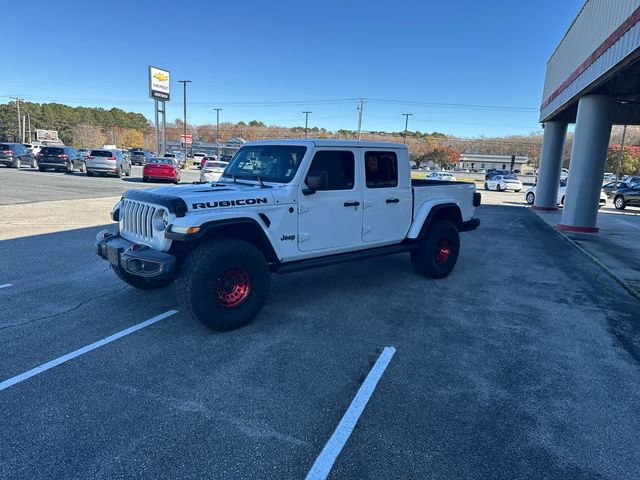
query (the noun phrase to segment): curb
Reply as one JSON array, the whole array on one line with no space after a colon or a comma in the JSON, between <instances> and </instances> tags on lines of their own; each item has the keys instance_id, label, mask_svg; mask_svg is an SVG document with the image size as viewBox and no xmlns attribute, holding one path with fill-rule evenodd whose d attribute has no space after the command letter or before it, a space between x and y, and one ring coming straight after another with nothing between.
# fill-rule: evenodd
<instances>
[{"instance_id":1,"label":"curb","mask_svg":"<svg viewBox=\"0 0 640 480\"><path fill-rule=\"evenodd\" d=\"M624 280L616 274L593 255L577 243L567 236L560 230L555 228L549 224L529 208L525 208L543 224L561 238L566 241L592 261L613 279L623 287L630 295L639 300L640 300L640 292L636 290Z\"/></svg>"}]
</instances>

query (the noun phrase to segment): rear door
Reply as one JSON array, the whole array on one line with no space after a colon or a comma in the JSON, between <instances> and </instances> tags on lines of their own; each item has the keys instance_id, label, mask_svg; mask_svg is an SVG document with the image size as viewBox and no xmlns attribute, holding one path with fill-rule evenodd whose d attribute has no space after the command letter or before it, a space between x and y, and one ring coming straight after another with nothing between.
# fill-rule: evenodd
<instances>
[{"instance_id":1,"label":"rear door","mask_svg":"<svg viewBox=\"0 0 640 480\"><path fill-rule=\"evenodd\" d=\"M385 244L399 242L404 239L410 227L412 205L413 201L411 187L399 187L399 174L397 153L392 150L377 149L368 150L364 149L363 156L363 166L365 180L363 190L363 206L362 213L363 217L362 236L363 242Z\"/></svg>"},{"instance_id":2,"label":"rear door","mask_svg":"<svg viewBox=\"0 0 640 480\"><path fill-rule=\"evenodd\" d=\"M305 175L305 182L300 186L298 212L298 249L304 252L322 251L326 253L356 249L362 245L361 235L362 219L361 209L362 197L362 171L358 148L319 148L315 152L311 163ZM306 181L310 176L320 179L320 185L314 193L305 195Z\"/></svg>"}]
</instances>

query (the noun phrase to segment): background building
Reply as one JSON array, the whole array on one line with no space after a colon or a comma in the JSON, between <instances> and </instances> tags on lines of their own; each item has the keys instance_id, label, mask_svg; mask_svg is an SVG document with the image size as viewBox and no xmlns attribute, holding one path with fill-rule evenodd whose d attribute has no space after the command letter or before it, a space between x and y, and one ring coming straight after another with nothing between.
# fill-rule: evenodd
<instances>
[{"instance_id":1,"label":"background building","mask_svg":"<svg viewBox=\"0 0 640 480\"><path fill-rule=\"evenodd\" d=\"M490 170L488 169L510 170L512 157L511 155L499 155L477 154L462 154L460 158L460 168L466 168L472 171L481 169ZM525 155L516 155L515 157L514 170L523 171L527 169L526 165L530 159Z\"/></svg>"}]
</instances>

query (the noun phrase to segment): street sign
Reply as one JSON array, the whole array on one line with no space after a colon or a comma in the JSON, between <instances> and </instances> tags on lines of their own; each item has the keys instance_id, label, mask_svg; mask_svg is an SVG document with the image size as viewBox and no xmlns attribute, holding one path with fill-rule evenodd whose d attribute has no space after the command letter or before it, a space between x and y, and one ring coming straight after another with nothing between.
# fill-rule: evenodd
<instances>
[{"instance_id":1,"label":"street sign","mask_svg":"<svg viewBox=\"0 0 640 480\"><path fill-rule=\"evenodd\" d=\"M40 129L36 129L36 139L41 142L44 141L58 142L59 141L58 136L58 132L56 131Z\"/></svg>"},{"instance_id":2,"label":"street sign","mask_svg":"<svg viewBox=\"0 0 640 480\"><path fill-rule=\"evenodd\" d=\"M191 144L192 142L192 134L181 134L180 136L182 145L183 144Z\"/></svg>"},{"instance_id":3,"label":"street sign","mask_svg":"<svg viewBox=\"0 0 640 480\"><path fill-rule=\"evenodd\" d=\"M166 101L170 101L170 72L153 66L149 66L149 93L150 97L157 100Z\"/></svg>"}]
</instances>

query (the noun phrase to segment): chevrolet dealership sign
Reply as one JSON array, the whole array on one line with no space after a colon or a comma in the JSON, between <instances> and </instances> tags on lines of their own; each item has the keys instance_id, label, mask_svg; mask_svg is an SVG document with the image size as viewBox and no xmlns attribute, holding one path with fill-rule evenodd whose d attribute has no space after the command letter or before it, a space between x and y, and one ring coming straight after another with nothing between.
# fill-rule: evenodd
<instances>
[{"instance_id":1,"label":"chevrolet dealership sign","mask_svg":"<svg viewBox=\"0 0 640 480\"><path fill-rule=\"evenodd\" d=\"M170 101L170 71L160 69L156 67L150 66L149 69L149 92L151 98L163 101Z\"/></svg>"}]
</instances>

